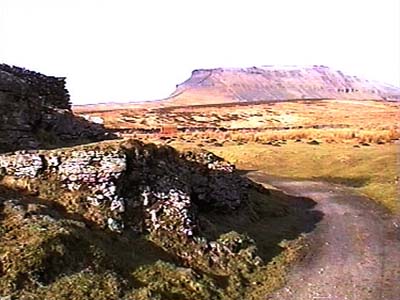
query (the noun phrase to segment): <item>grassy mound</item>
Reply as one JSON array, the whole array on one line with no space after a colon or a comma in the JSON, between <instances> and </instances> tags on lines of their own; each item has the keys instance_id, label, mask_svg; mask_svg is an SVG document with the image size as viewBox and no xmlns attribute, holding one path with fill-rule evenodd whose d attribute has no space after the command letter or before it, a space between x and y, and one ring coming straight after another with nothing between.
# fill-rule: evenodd
<instances>
[{"instance_id":1,"label":"grassy mound","mask_svg":"<svg viewBox=\"0 0 400 300\"><path fill-rule=\"evenodd\" d=\"M139 233L128 229L118 233L107 230L93 222L93 216L84 211L78 200L80 191L72 196L70 191L63 192L56 182L35 180L31 183L18 180L3 179L0 189L0 296L14 299L260 299L283 284L286 269L300 254L303 246L302 233L309 231L322 217L318 212L312 211L313 202L306 199L297 199L307 204L293 209L289 204L292 199L277 191L270 191L252 184L247 191L248 200L235 210L207 209L197 210L197 232L193 239L160 231Z\"/></svg>"}]
</instances>

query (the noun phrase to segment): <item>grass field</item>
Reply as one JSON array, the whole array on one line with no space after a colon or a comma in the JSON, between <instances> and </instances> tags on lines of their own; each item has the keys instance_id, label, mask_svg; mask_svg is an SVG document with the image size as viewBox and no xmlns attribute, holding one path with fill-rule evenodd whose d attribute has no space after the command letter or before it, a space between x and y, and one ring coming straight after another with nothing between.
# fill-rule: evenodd
<instances>
[{"instance_id":1,"label":"grass field","mask_svg":"<svg viewBox=\"0 0 400 300\"><path fill-rule=\"evenodd\" d=\"M238 168L262 170L271 175L301 179L319 180L346 185L366 195L378 203L383 205L393 212L400 212L399 187L399 156L400 144L393 144L375 145L355 147L350 143L310 145L305 143L289 142L278 147L251 143L243 145L229 145L222 147L206 147L211 151L236 164Z\"/></svg>"},{"instance_id":2,"label":"grass field","mask_svg":"<svg viewBox=\"0 0 400 300\"><path fill-rule=\"evenodd\" d=\"M86 112L75 107L75 113L88 115L102 118L106 127L112 129L156 129L166 124L172 124L182 128L192 128L207 127L234 129L253 129L257 131L285 127L295 127L310 128L323 125L327 128L347 128L356 131L363 130L388 130L397 126L399 118L399 111L400 105L396 103L379 101L355 100L350 101L340 100L316 100L312 101L295 101L260 103L239 103L228 105L190 106L178 108L173 107L161 109L156 106L152 108L147 107L132 109L125 109L102 111L93 110Z\"/></svg>"}]
</instances>

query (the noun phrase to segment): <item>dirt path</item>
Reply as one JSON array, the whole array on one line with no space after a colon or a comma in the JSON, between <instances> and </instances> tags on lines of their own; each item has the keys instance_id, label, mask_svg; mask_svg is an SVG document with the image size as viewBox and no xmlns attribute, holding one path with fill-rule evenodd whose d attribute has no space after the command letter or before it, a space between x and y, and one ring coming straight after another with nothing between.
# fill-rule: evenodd
<instances>
[{"instance_id":1,"label":"dirt path","mask_svg":"<svg viewBox=\"0 0 400 300\"><path fill-rule=\"evenodd\" d=\"M252 179L262 184L272 185L288 194L310 198L318 203L313 209L323 212L324 216L313 232L307 234L310 244L310 251L301 262L294 266L288 277L287 286L266 298L270 300L323 300L400 300L400 219L390 215L367 198L356 194L348 188L323 182L301 181L295 181L268 176L260 172L252 172L247 175Z\"/></svg>"}]
</instances>

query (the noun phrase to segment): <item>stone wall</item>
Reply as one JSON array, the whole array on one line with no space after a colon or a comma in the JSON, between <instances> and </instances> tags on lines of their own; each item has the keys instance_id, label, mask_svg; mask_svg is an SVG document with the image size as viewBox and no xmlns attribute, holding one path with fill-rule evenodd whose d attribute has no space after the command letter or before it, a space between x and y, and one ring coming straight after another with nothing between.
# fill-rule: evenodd
<instances>
[{"instance_id":1,"label":"stone wall","mask_svg":"<svg viewBox=\"0 0 400 300\"><path fill-rule=\"evenodd\" d=\"M65 78L48 76L21 68L0 64L0 152L12 151L22 149L33 149L76 144L85 141L96 141L108 138L104 129L101 125L90 123L82 118L78 118L72 114L68 91L65 87Z\"/></svg>"},{"instance_id":2,"label":"stone wall","mask_svg":"<svg viewBox=\"0 0 400 300\"><path fill-rule=\"evenodd\" d=\"M162 215L166 214L169 218L173 217L180 227L174 229L188 236L192 235L195 228L195 220L191 219L192 209L195 205L197 210L208 210L213 209L236 210L246 198L244 190L248 182L235 173L234 166L209 152L203 151L194 152L190 151L180 153L170 147L142 143L138 141L127 141L121 145L107 147L102 144L57 150L21 151L0 155L0 166L3 175L21 180L36 182L40 189L48 188L49 183L55 184L61 188L58 193L80 191L84 198L81 206L96 210L100 207L103 219L90 220L101 226L106 227L113 231L121 231L127 224L136 231L149 231L165 228L172 224L162 224ZM139 220L132 218L140 209L143 219ZM133 210L132 215L126 214L129 209Z\"/></svg>"},{"instance_id":3,"label":"stone wall","mask_svg":"<svg viewBox=\"0 0 400 300\"><path fill-rule=\"evenodd\" d=\"M11 89L0 82L0 90L7 91L11 91L18 94L23 94L30 98L36 98L36 101L40 101L44 105L67 109L71 109L70 99L68 91L65 87L66 81L66 77L59 77L49 76L22 68L14 66L9 66L5 64L0 64L0 72L6 73L13 76L16 79L23 84L17 88L15 87Z\"/></svg>"}]
</instances>

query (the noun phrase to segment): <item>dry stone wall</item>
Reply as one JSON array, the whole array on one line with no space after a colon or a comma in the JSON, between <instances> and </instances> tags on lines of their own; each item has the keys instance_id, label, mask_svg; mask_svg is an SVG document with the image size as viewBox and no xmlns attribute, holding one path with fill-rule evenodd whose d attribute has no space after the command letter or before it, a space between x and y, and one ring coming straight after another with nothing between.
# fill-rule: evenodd
<instances>
[{"instance_id":1,"label":"dry stone wall","mask_svg":"<svg viewBox=\"0 0 400 300\"><path fill-rule=\"evenodd\" d=\"M88 122L82 118L78 118L72 114L69 95L65 85L65 78L48 76L21 68L0 64L0 152L12 151L22 149L32 149L56 146L77 144L81 141L99 141L110 137L102 126Z\"/></svg>"},{"instance_id":2,"label":"dry stone wall","mask_svg":"<svg viewBox=\"0 0 400 300\"><path fill-rule=\"evenodd\" d=\"M10 78L10 74L13 81L17 81L20 85L11 87L5 83L0 83L0 89L4 91L10 91L15 94L23 94L29 97L34 97L44 105L65 109L70 109L70 97L68 91L65 87L66 81L66 77L59 77L49 76L22 68L14 66L9 66L5 64L0 64L0 72L2 72L4 77Z\"/></svg>"}]
</instances>

